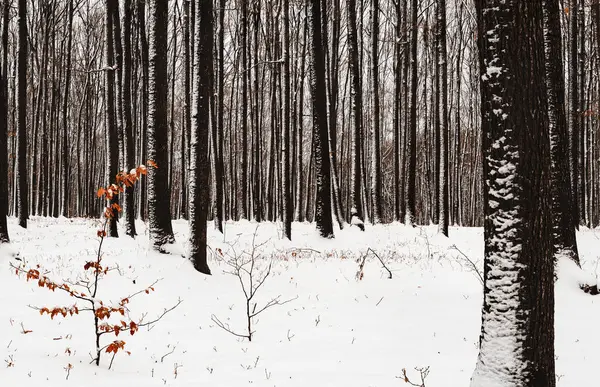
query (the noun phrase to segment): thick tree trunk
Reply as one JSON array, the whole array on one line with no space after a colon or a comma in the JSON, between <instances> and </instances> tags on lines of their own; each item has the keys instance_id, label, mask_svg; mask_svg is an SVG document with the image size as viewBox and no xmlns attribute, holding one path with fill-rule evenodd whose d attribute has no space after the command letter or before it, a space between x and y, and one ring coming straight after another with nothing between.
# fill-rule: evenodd
<instances>
[{"instance_id":1,"label":"thick tree trunk","mask_svg":"<svg viewBox=\"0 0 600 387\"><path fill-rule=\"evenodd\" d=\"M544 63L542 2L487 0L476 1L477 10L481 84L481 103L483 138L485 188L484 192L485 226L484 299L479 357L471 383L471 387L486 387L494 385L521 387L552 387L556 385L554 347L554 274L550 183L550 147L548 133L548 111L544 80L545 70Z\"/></svg>"},{"instance_id":2,"label":"thick tree trunk","mask_svg":"<svg viewBox=\"0 0 600 387\"><path fill-rule=\"evenodd\" d=\"M149 231L151 243L156 250L163 252L163 245L175 242L171 220L170 198L171 199L168 177L169 166L168 157L168 119L167 115L168 91L167 62L167 40L168 6L167 2L160 0L151 0L149 4L150 31L149 42L150 67L149 76L149 114L148 137L148 158L158 166L149 168L148 177L148 199Z\"/></svg>"},{"instance_id":3,"label":"thick tree trunk","mask_svg":"<svg viewBox=\"0 0 600 387\"><path fill-rule=\"evenodd\" d=\"M195 50L195 60L194 89L191 140L190 144L191 148L190 191L190 247L189 258L200 273L211 274L207 261L207 222L209 202L209 184L210 164L208 156L210 123L210 109L211 83L213 52L213 9L212 0L199 0L196 9L196 19L195 42L197 46Z\"/></svg>"},{"instance_id":4,"label":"thick tree trunk","mask_svg":"<svg viewBox=\"0 0 600 387\"><path fill-rule=\"evenodd\" d=\"M313 136L314 158L316 166L316 173L317 189L315 207L315 219L320 235L325 238L330 238L334 237L333 230L331 200L331 184L328 148L328 136L326 102L325 63L321 33L321 13L319 0L307 0L311 34L311 92L313 111Z\"/></svg>"}]
</instances>

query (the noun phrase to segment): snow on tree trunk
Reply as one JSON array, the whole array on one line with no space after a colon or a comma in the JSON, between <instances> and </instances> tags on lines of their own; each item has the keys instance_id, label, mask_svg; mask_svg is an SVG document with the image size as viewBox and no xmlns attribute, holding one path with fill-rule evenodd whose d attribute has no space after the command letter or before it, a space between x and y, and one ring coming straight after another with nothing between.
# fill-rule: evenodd
<instances>
[{"instance_id":1,"label":"snow on tree trunk","mask_svg":"<svg viewBox=\"0 0 600 387\"><path fill-rule=\"evenodd\" d=\"M283 0L283 27L284 31L283 52L284 79L283 92L283 112L282 153L282 157L281 161L282 167L282 179L283 213L284 237L291 239L292 206L290 168L290 126L291 110L290 101L291 97L290 82L290 58L289 51L290 47L289 4L289 0Z\"/></svg>"},{"instance_id":2,"label":"snow on tree trunk","mask_svg":"<svg viewBox=\"0 0 600 387\"><path fill-rule=\"evenodd\" d=\"M555 249L555 256L565 256L575 261L579 266L579 259L577 247L573 215L572 210L574 201L569 170L568 146L569 142L567 121L565 111L565 101L564 78L562 58L562 41L560 29L553 27L560 24L560 8L557 0L544 0L544 38L546 69L546 79L548 102L548 120L550 137L551 177L554 243Z\"/></svg>"},{"instance_id":3,"label":"snow on tree trunk","mask_svg":"<svg viewBox=\"0 0 600 387\"><path fill-rule=\"evenodd\" d=\"M405 149L408 153L408 157L405 156L407 175L406 191L405 198L406 202L405 209L405 223L408 225L413 225L416 208L416 140L417 124L417 40L418 36L417 15L418 0L413 0L411 8L411 39L410 62L411 69L410 112L410 127L407 132L405 137L406 145Z\"/></svg>"},{"instance_id":4,"label":"snow on tree trunk","mask_svg":"<svg viewBox=\"0 0 600 387\"><path fill-rule=\"evenodd\" d=\"M438 62L435 67L439 69L440 100L438 107L440 137L438 159L439 170L438 181L439 188L438 205L438 227L441 234L448 236L449 216L449 201L448 178L449 167L448 163L449 143L448 110L448 87L447 64L446 33L446 0L437 0L437 10L436 26L438 34L436 51L438 58Z\"/></svg>"},{"instance_id":5,"label":"snow on tree trunk","mask_svg":"<svg viewBox=\"0 0 600 387\"><path fill-rule=\"evenodd\" d=\"M7 224L8 206L8 171L7 142L8 138L7 99L6 76L7 68L3 66L0 70L0 244L9 242L9 237ZM8 20L4 20L5 24Z\"/></svg>"},{"instance_id":6,"label":"snow on tree trunk","mask_svg":"<svg viewBox=\"0 0 600 387\"><path fill-rule=\"evenodd\" d=\"M327 238L333 238L332 210L331 206L330 167L328 151L328 133L326 103L325 74L325 64L321 34L321 13L319 0L308 0L311 37L310 43L312 52L310 69L311 73L310 82L313 112L313 141L316 178L317 182L316 187L315 220L321 236Z\"/></svg>"},{"instance_id":7,"label":"snow on tree trunk","mask_svg":"<svg viewBox=\"0 0 600 387\"><path fill-rule=\"evenodd\" d=\"M128 172L135 167L135 155L133 134L131 82L132 62L131 35L132 13L132 0L124 0L124 10L122 32L123 54L123 72L121 88L121 103L123 114L124 155L125 169ZM135 211L134 202L135 194L134 185L126 187L125 194L124 208L125 218L125 234L133 237L137 234L135 226ZM121 22L115 18L115 23Z\"/></svg>"},{"instance_id":8,"label":"snow on tree trunk","mask_svg":"<svg viewBox=\"0 0 600 387\"><path fill-rule=\"evenodd\" d=\"M117 129L115 121L114 72L112 68L114 64L113 31L113 10L115 0L106 0L106 15L105 26L106 48L106 58L107 70L105 71L106 77L105 99L106 119L106 144L107 148L106 157L106 168L107 174L105 182L106 185L114 183L118 170L118 148ZM109 229L108 234L112 237L118 237L117 220L116 216L109 221ZM118 195L114 195L111 201L111 205L118 204L119 200Z\"/></svg>"},{"instance_id":9,"label":"snow on tree trunk","mask_svg":"<svg viewBox=\"0 0 600 387\"><path fill-rule=\"evenodd\" d=\"M213 55L212 51L213 37L213 9L212 0L201 0L196 6L195 42L197 46L195 50L195 55L192 120L192 127L190 144L191 150L190 161L191 165L189 186L190 190L189 223L190 230L189 257L197 271L211 275L207 262L207 221L209 206L209 184L210 162L208 157L210 122L210 106L212 66Z\"/></svg>"},{"instance_id":10,"label":"snow on tree trunk","mask_svg":"<svg viewBox=\"0 0 600 387\"><path fill-rule=\"evenodd\" d=\"M359 62L359 56L357 38L357 29L356 0L347 0L348 44L349 66L351 77L351 108L353 116L353 120L351 166L351 180L352 188L350 194L350 205L351 225L355 225L364 231L364 225L361 198L361 166L362 154L361 150L362 138L362 91Z\"/></svg>"},{"instance_id":11,"label":"snow on tree trunk","mask_svg":"<svg viewBox=\"0 0 600 387\"><path fill-rule=\"evenodd\" d=\"M373 210L373 223L376 224L381 222L382 207L381 198L382 185L381 172L380 128L379 73L379 50L378 46L379 36L379 0L373 0L371 12L372 14L372 66L373 96L373 140L371 160L371 198Z\"/></svg>"},{"instance_id":12,"label":"snow on tree trunk","mask_svg":"<svg viewBox=\"0 0 600 387\"><path fill-rule=\"evenodd\" d=\"M156 164L158 168L150 167L148 174L148 207L150 240L153 247L159 251L163 251L163 245L175 242L172 228L170 202L171 197L168 179L169 168L168 159L168 129L167 108L168 104L167 45L168 3L162 0L150 0L149 5L149 20L150 24L149 45L149 104L148 137L148 158Z\"/></svg>"},{"instance_id":13,"label":"snow on tree trunk","mask_svg":"<svg viewBox=\"0 0 600 387\"><path fill-rule=\"evenodd\" d=\"M470 387L514 387L555 386L554 343L554 295L551 202L549 180L550 164L544 58L542 2L487 0L477 3L481 91L485 189L484 194L485 226L484 298L479 356Z\"/></svg>"},{"instance_id":14,"label":"snow on tree trunk","mask_svg":"<svg viewBox=\"0 0 600 387\"><path fill-rule=\"evenodd\" d=\"M578 181L579 152L581 151L579 148L579 110L578 97L579 93L578 82L578 68L577 64L578 46L578 0L570 0L570 6L568 14L569 38L570 42L568 62L569 81L568 85L569 89L568 98L570 127L569 132L570 171L572 194L574 199L572 203L573 219L573 226L578 227L579 221L578 193L579 192Z\"/></svg>"}]
</instances>

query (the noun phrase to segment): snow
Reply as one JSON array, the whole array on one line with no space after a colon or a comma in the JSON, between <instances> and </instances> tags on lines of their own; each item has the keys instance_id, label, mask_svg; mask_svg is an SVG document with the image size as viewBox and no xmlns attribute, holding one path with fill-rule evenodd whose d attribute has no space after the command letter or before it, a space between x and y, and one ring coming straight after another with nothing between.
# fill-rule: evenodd
<instances>
[{"instance_id":1,"label":"snow","mask_svg":"<svg viewBox=\"0 0 600 387\"><path fill-rule=\"evenodd\" d=\"M320 239L313 224L293 223L294 241L281 240L281 224L248 222L226 223L224 236L209 228L211 277L198 274L181 254L186 250L187 224L174 220L175 242L169 256L152 251L144 223L137 224L141 236L134 240L127 237L105 240L104 263L120 266L101 282L99 299L115 301L160 279L152 294L138 296L129 303L130 315L134 320L146 313L149 321L181 299L182 303L150 329L142 327L136 335L120 334L131 354L118 353L109 371L110 356L104 356L100 367L89 364L94 346L93 327L88 314L51 320L28 306L72 306L72 297L37 287L37 283L17 277L8 264L19 258L50 271L47 275L54 280L76 279L85 261L93 258L97 245L96 231L99 221L79 219L49 219L32 217L27 231L18 227L15 219L8 219L12 245L0 247L0 379L2 386L195 386L199 385L218 386L402 386L402 368L414 382L420 379L415 367L430 367L426 386L468 386L477 360L481 318L482 286L472 268L454 245L482 270L483 236L481 228L450 228L450 239L438 235L436 226L409 228L399 224L367 226L364 232L352 227L336 231L336 239ZM600 311L597 299L578 290L578 282L594 280L600 256L597 248L600 232L586 229L578 235L584 275L569 261L561 260L556 288L556 343L558 386L567 387L594 382L600 336L595 334ZM210 318L213 314L237 332L245 330L245 301L237 278L227 273L228 266L215 258L220 248L224 255L251 251L253 238L258 255L257 265L261 271L272 261L272 273L258 293L256 301L260 306L277 296L294 301L268 309L258 317L252 342L237 338L216 326ZM365 255L371 247L394 273L391 281L375 256L367 257L363 280L356 280L357 260ZM67 364L73 364L67 381Z\"/></svg>"}]
</instances>

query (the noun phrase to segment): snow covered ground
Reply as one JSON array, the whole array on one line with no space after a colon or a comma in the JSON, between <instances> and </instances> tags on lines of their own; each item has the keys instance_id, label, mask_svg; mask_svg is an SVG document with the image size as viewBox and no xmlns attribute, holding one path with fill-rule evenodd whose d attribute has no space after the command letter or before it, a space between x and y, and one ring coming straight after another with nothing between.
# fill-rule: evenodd
<instances>
[{"instance_id":1,"label":"snow covered ground","mask_svg":"<svg viewBox=\"0 0 600 387\"><path fill-rule=\"evenodd\" d=\"M483 248L482 228L450 228L450 240L436 235L436 227L410 229L401 225L367 226L365 233L352 229L336 232L336 240L319 240L312 224L293 224L294 242L281 241L281 227L277 224L227 223L225 237L209 227L210 248L219 256L218 249L226 256L251 251L254 238L259 272L273 262L271 275L256 295L257 309L277 296L292 302L266 310L256 318L252 343L234 336L214 324L213 315L239 333L245 330L245 300L238 278L226 272L230 269L222 260L210 259L213 276L198 274L181 254L185 249L187 223L174 221L177 243L171 256L150 252L143 222L138 224L139 237L106 240L103 263L120 267L100 282L99 298L115 302L161 278L153 293L139 295L128 304L130 319L149 321L181 299L182 303L154 326L141 328L138 334L120 333L131 355L118 352L109 371L110 355L105 353L100 367L89 364L94 350L93 322L89 312L66 318L42 316L33 307L70 306L75 301L64 292L39 288L36 282L17 277L9 265L17 255L31 267L39 264L54 281L74 280L83 273L83 263L95 257L97 221L33 218L27 231L17 227L15 219L9 219L12 245L0 249L0 386L184 386L348 386L365 387L404 386L403 367L413 382L420 382L417 367L430 367L425 386L466 387L476 362L483 288L471 264L451 246L455 245L481 269ZM567 387L590 383L598 379L595 369L600 362L598 326L600 319L600 298L584 294L576 288L572 266L562 265L556 293L556 351L558 386ZM600 257L600 231L587 230L578 235L584 270L594 277ZM394 273L391 281L374 254L367 257L362 280L357 280L358 261L366 252L371 247ZM67 379L67 364L73 365ZM103 345L112 340L105 334Z\"/></svg>"}]
</instances>

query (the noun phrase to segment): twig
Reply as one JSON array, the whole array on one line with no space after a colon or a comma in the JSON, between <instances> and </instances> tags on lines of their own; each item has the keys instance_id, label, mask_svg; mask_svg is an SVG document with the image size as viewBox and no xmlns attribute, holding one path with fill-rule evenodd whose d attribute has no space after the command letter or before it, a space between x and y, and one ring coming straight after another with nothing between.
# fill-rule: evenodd
<instances>
[{"instance_id":1,"label":"twig","mask_svg":"<svg viewBox=\"0 0 600 387\"><path fill-rule=\"evenodd\" d=\"M388 268L380 257L373 249L369 248L368 248L367 252L371 252L372 254L376 256L382 265L387 271L389 275L388 279L392 279L392 273L389 268Z\"/></svg>"},{"instance_id":2,"label":"twig","mask_svg":"<svg viewBox=\"0 0 600 387\"><path fill-rule=\"evenodd\" d=\"M404 382L416 387L425 387L425 380L429 373L429 366L422 368L417 367L414 369L420 373L420 379L421 379L419 384L415 383L409 379L406 373L406 369L402 369L403 374L402 379L403 377Z\"/></svg>"},{"instance_id":3,"label":"twig","mask_svg":"<svg viewBox=\"0 0 600 387\"><path fill-rule=\"evenodd\" d=\"M219 320L217 316L213 314L212 316L211 314L211 320L218 326L222 329L231 334L238 337L245 338L249 338L249 336L244 334L239 334L233 331L229 326L229 325L224 323Z\"/></svg>"},{"instance_id":4,"label":"twig","mask_svg":"<svg viewBox=\"0 0 600 387\"><path fill-rule=\"evenodd\" d=\"M149 322L143 323L139 322L138 327L142 327L147 326L154 324L160 320L167 314L172 311L180 305L183 302L180 298L177 303L169 309L165 309L161 315L155 319Z\"/></svg>"},{"instance_id":5,"label":"twig","mask_svg":"<svg viewBox=\"0 0 600 387\"><path fill-rule=\"evenodd\" d=\"M173 354L176 348L176 346L174 346L172 350L161 357L161 362L162 364L164 360L168 355Z\"/></svg>"},{"instance_id":6,"label":"twig","mask_svg":"<svg viewBox=\"0 0 600 387\"><path fill-rule=\"evenodd\" d=\"M366 260L369 255L369 253L371 253L376 256L382 265L386 270L388 273L388 279L392 279L392 274L391 270L387 267L383 261L375 251L370 248L368 248L367 253L362 257L362 261L359 266L359 269L356 274L356 279L358 280L362 280L364 273L364 266L366 262Z\"/></svg>"},{"instance_id":7,"label":"twig","mask_svg":"<svg viewBox=\"0 0 600 387\"><path fill-rule=\"evenodd\" d=\"M482 275L473 261L463 252L455 245L450 246L450 249L453 249L460 253L470 265L473 270L477 275L479 280L482 285L484 284L484 279Z\"/></svg>"}]
</instances>

